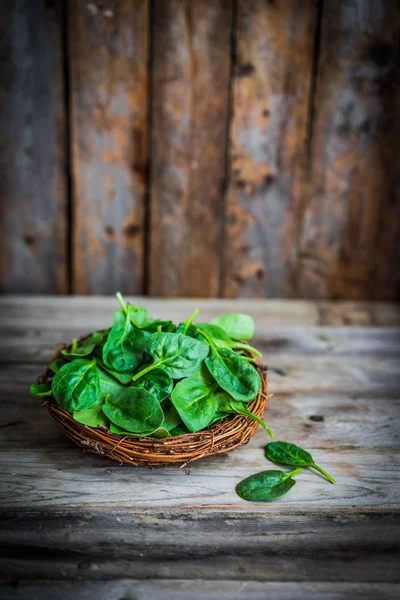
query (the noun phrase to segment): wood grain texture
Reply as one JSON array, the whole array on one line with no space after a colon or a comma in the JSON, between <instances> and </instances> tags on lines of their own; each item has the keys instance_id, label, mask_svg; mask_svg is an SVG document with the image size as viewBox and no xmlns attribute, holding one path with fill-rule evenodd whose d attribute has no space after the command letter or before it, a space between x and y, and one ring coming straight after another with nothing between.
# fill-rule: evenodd
<instances>
[{"instance_id":1,"label":"wood grain texture","mask_svg":"<svg viewBox=\"0 0 400 600\"><path fill-rule=\"evenodd\" d=\"M125 577L121 580L107 582L76 582L66 581L29 583L21 582L0 586L3 600L31 600L36 597L45 600L64 600L69 597L78 600L110 600L128 598L139 600L185 600L189 597L193 600L266 600L320 600L342 600L346 597L350 597L354 600L374 600L378 597L382 600L397 600L400 590L399 584L381 583L374 584L358 583L332 583L316 582L310 583L288 582L268 582L243 581L239 584L231 581L213 581L176 579L172 580L167 579L144 581L139 579L133 580Z\"/></svg>"},{"instance_id":2,"label":"wood grain texture","mask_svg":"<svg viewBox=\"0 0 400 600\"><path fill-rule=\"evenodd\" d=\"M157 0L153 3L152 22L152 101L151 186L151 236L149 270L149 290L152 295L209 297L219 295L224 201L225 155L229 93L230 45L232 9L230 0L171 0L167 2Z\"/></svg>"},{"instance_id":3,"label":"wood grain texture","mask_svg":"<svg viewBox=\"0 0 400 600\"><path fill-rule=\"evenodd\" d=\"M236 60L233 82L233 101L230 137L230 175L227 196L226 247L224 256L225 272L223 296L277 297L294 294L289 268L295 254L297 213L304 168L305 148L317 3L288 0L273 2L239 0L236 28Z\"/></svg>"},{"instance_id":4,"label":"wood grain texture","mask_svg":"<svg viewBox=\"0 0 400 600\"><path fill-rule=\"evenodd\" d=\"M265 417L279 438L295 441L311 451L316 461L337 479L337 485L331 485L317 473L305 468L290 494L270 504L245 502L235 494L235 484L248 475L273 466L263 456L268 437L260 430L247 446L225 454L200 461L185 469L170 468L148 470L115 463L103 456L88 455L72 444L60 431L37 399L27 391L42 365L19 362L0 363L1 408L0 415L0 568L1 592L19 594L21 598L73 592L73 582L80 582L79 593L95 595L99 585L118 600L132 588L120 579L136 580L137 597L159 593L153 579L169 580L161 590L175 598L194 581L213 582L220 598L227 594L224 582L234 581L239 595L244 589L246 599L262 590L256 585L267 581L271 597L307 596L325 597L328 589L356 597L384 583L380 597L393 595L398 581L400 487L397 480L400 464L399 329L384 327L319 327L318 303L305 303L253 301L253 313L257 318L256 344L260 344L270 365L270 387L274 394ZM48 335L60 325L63 335L69 326L81 331L90 325L108 323L114 301L110 298L23 299L12 297L0 299L0 315L5 340L11 338L10 347L32 348L20 361L42 353L45 347L39 332ZM158 307L162 316L188 309L189 300L176 302L151 299L152 307ZM242 301L202 301L207 317L240 306ZM351 311L361 315L355 302L349 303ZM290 313L297 326L288 323ZM186 582L177 583L184 573Z\"/></svg>"},{"instance_id":5,"label":"wood grain texture","mask_svg":"<svg viewBox=\"0 0 400 600\"><path fill-rule=\"evenodd\" d=\"M71 99L74 255L73 290L79 294L114 293L118 289L132 293L143 291L144 231L144 202L147 175L148 29L149 0L108 0L100 4L74 1L68 3L69 21L69 58Z\"/></svg>"},{"instance_id":6,"label":"wood grain texture","mask_svg":"<svg viewBox=\"0 0 400 600\"><path fill-rule=\"evenodd\" d=\"M1 66L0 71L0 167L1 189L0 214L0 292L49 293L62 293L67 291L65 143L65 118L63 102L61 11L61 0L47 3L42 0L27 2L20 0L5 0L0 7Z\"/></svg>"},{"instance_id":7,"label":"wood grain texture","mask_svg":"<svg viewBox=\"0 0 400 600\"><path fill-rule=\"evenodd\" d=\"M320 387L326 380L319 375L326 367L329 381L355 388L362 381L380 383L376 379L375 357L387 353L386 371L396 367L400 335L396 327L390 328L386 325L400 325L400 308L396 305L387 303L327 302L311 302L284 300L194 300L180 299L168 300L139 297L128 297L133 304L147 306L150 315L180 322L193 312L193 306L199 307L201 320L208 321L216 316L231 312L246 312L254 318L256 325L254 342L264 353L266 362L277 371L271 371L271 376L277 376L278 384L285 386L306 381L310 370L305 356L311 354L316 363L314 384ZM92 331L110 327L113 311L119 306L114 298L98 297L0 297L0 361L44 363L51 358L57 347L75 337L80 337ZM333 368L338 354L354 354L355 363L340 363L340 372ZM298 360L296 373L293 370L293 360ZM326 362L331 355L334 364L330 365ZM329 327L329 325L341 325L342 327Z\"/></svg>"},{"instance_id":8,"label":"wood grain texture","mask_svg":"<svg viewBox=\"0 0 400 600\"><path fill-rule=\"evenodd\" d=\"M400 82L400 4L396 1L331 0L323 4L321 34L321 45L316 84L311 146L311 167L304 205L299 248L298 290L301 297L318 298L372 298L391 299L399 297L400 277L394 256L399 252L399 230L400 200L396 183L399 176L397 156L400 121L397 108Z\"/></svg>"}]
</instances>

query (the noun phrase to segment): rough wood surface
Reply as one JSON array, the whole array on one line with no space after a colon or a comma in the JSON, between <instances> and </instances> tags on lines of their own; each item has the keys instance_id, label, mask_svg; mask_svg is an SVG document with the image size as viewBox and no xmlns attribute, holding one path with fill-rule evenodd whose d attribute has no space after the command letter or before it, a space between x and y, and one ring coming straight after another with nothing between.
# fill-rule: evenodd
<instances>
[{"instance_id":1,"label":"rough wood surface","mask_svg":"<svg viewBox=\"0 0 400 600\"><path fill-rule=\"evenodd\" d=\"M159 0L154 3L152 15L152 95L151 190L151 233L149 275L149 288L152 295L206 297L219 295L221 257L223 242L225 155L229 94L230 44L232 13L231 1L222 0L199 0L192 2L177 0L166 2Z\"/></svg>"},{"instance_id":2,"label":"rough wood surface","mask_svg":"<svg viewBox=\"0 0 400 600\"><path fill-rule=\"evenodd\" d=\"M145 230L144 202L147 179L148 25L149 0L108 0L103 3L91 3L74 0L68 3L69 59L71 103L73 199L73 288L76 293L113 293L119 288L131 293L143 291L144 243Z\"/></svg>"},{"instance_id":3,"label":"rough wood surface","mask_svg":"<svg viewBox=\"0 0 400 600\"><path fill-rule=\"evenodd\" d=\"M63 293L67 291L65 139L65 118L63 102L61 0L46 3L41 1L6 0L0 3L0 35L1 43L0 80L1 84L0 103L0 171L1 187L0 210L0 288L1 292Z\"/></svg>"},{"instance_id":4,"label":"rough wood surface","mask_svg":"<svg viewBox=\"0 0 400 600\"><path fill-rule=\"evenodd\" d=\"M302 216L299 253L298 291L302 297L317 298L327 297L334 298L399 298L400 276L393 257L399 250L398 222L400 204L395 179L399 177L398 166L391 158L398 153L398 140L400 129L399 113L396 107L400 80L399 45L400 4L396 1L331 0L323 3L320 49L316 85L311 145L311 167L309 185L305 191L304 212Z\"/></svg>"},{"instance_id":5,"label":"rough wood surface","mask_svg":"<svg viewBox=\"0 0 400 600\"><path fill-rule=\"evenodd\" d=\"M399 580L400 494L398 475L400 464L400 364L399 329L391 327L325 327L317 325L321 314L317 303L283 302L281 315L277 302L255 301L247 306L257 320L256 345L260 345L269 368L270 389L274 393L265 417L279 439L291 440L310 450L317 462L337 479L337 485L331 485L317 473L305 468L291 494L271 504L246 503L235 494L235 484L246 476L273 466L263 457L267 436L262 430L243 448L198 462L185 469L170 468L149 470L116 464L105 457L83 453L64 436L41 405L40 399L29 395L28 388L48 358L52 327L58 324L58 334L69 337L97 326L107 326L115 302L110 298L20 298L0 298L1 344L8 343L8 352L1 355L0 470L0 576L4 592L19 598L50 597L54 590L71 593L73 582L85 580L78 593L87 594L101 584L110 594L129 593L131 583L119 582L124 578L139 580L137 596L161 592L179 598L181 585L186 592L189 580L213 581L218 597L225 597L224 581L236 580L238 599L250 598L270 588L270 597L325 598L326 584L332 581L331 594L372 597L379 584L382 598L394 597ZM151 309L161 316L177 316L193 302L152 300ZM199 306L209 318L226 310L244 309L242 301L200 301ZM349 303L351 313L361 314L361 305ZM169 580L167 585L147 582L159 578ZM25 583L12 588L5 583L20 580ZM360 582L372 582L369 588L355 586ZM366 315L380 314L369 305ZM18 346L29 349L13 354Z\"/></svg>"},{"instance_id":6,"label":"rough wood surface","mask_svg":"<svg viewBox=\"0 0 400 600\"><path fill-rule=\"evenodd\" d=\"M224 296L267 296L272 297L292 295L294 291L290 278L289 265L295 253L297 213L304 167L306 135L317 5L315 1L288 0L277 2L265 2L261 0L239 0L236 27L236 52L233 82L233 101L230 137L230 173L227 196L227 210Z\"/></svg>"},{"instance_id":7,"label":"rough wood surface","mask_svg":"<svg viewBox=\"0 0 400 600\"><path fill-rule=\"evenodd\" d=\"M290 582L292 583L243 581L239 584L231 581L205 581L199 580L187 581L182 579L145 581L129 579L126 577L117 581L96 583L60 581L53 583L24 583L4 585L0 587L3 600L17 600L37 598L44 600L64 600L69 597L78 600L90 600L94 597L98 600L115 600L123 598L132 598L139 600L185 600L189 597L193 600L266 600L299 600L303 599L320 600L341 600L345 597L350 597L355 600L374 600L378 597L382 600L397 600L400 589L397 584L369 584L355 583L351 584L318 582L308 583Z\"/></svg>"}]
</instances>

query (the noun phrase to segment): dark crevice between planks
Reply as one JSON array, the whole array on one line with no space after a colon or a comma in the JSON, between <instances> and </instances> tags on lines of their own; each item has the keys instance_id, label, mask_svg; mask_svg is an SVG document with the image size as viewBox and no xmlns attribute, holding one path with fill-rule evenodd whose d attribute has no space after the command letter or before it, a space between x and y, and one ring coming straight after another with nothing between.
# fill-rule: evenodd
<instances>
[{"instance_id":1,"label":"dark crevice between planks","mask_svg":"<svg viewBox=\"0 0 400 600\"><path fill-rule=\"evenodd\" d=\"M309 100L307 120L307 128L305 146L305 168L303 186L303 192L301 196L295 242L296 250L296 264L293 273L293 287L296 298L303 298L300 288L299 273L299 265L301 238L303 224L308 195L308 191L311 179L312 159L312 145L314 130L314 124L316 104L316 95L318 74L320 63L322 19L323 14L324 0L316 0L315 34L311 76Z\"/></svg>"},{"instance_id":2,"label":"dark crevice between planks","mask_svg":"<svg viewBox=\"0 0 400 600\"><path fill-rule=\"evenodd\" d=\"M147 87L147 125L148 129L147 142L147 156L145 173L146 189L144 197L144 210L143 225L144 229L143 252L143 278L142 285L143 295L147 296L150 295L150 267L151 245L151 185L150 185L152 173L152 121L153 84L152 80L153 66L153 32L152 28L153 16L156 9L154 5L155 0L150 0L148 8L148 25L147 48L147 66L148 70Z\"/></svg>"},{"instance_id":3,"label":"dark crevice between planks","mask_svg":"<svg viewBox=\"0 0 400 600\"><path fill-rule=\"evenodd\" d=\"M228 185L231 175L230 150L230 132L233 119L233 97L234 75L237 61L236 50L237 26L238 0L232 0L232 13L230 43L230 64L229 73L228 96L227 100L228 104L226 127L226 142L224 160L224 175L221 193L222 210L221 229L220 258L220 269L219 288L218 297L225 297L227 271L226 273L226 254L225 250L227 238L227 225L226 221L227 217L227 197Z\"/></svg>"},{"instance_id":4,"label":"dark crevice between planks","mask_svg":"<svg viewBox=\"0 0 400 600\"><path fill-rule=\"evenodd\" d=\"M69 63L70 56L68 34L68 0L62 0L61 5L61 36L63 52L63 63L62 65L64 82L63 93L65 127L65 164L66 186L66 259L67 294L71 294L74 292L73 287L73 232L74 222L73 199L72 161L71 128L71 106L70 83L70 70Z\"/></svg>"}]
</instances>

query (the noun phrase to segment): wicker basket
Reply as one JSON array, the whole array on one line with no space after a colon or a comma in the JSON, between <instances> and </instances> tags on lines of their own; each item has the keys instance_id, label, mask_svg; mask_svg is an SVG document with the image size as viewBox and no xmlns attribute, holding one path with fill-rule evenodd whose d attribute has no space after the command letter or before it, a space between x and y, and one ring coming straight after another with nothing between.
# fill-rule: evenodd
<instances>
[{"instance_id":1,"label":"wicker basket","mask_svg":"<svg viewBox=\"0 0 400 600\"><path fill-rule=\"evenodd\" d=\"M245 445L256 432L258 424L250 418L239 415L230 415L214 424L199 432L183 434L169 438L159 439L148 437L136 437L116 435L111 433L108 429L102 426L95 428L82 424L74 420L72 416L58 405L52 396L46 398L44 404L57 424L70 439L86 451L102 455L118 461L138 466L157 467L175 464L183 467L196 460L209 456L229 451L239 446ZM268 402L267 371L266 367L260 363L255 364L261 378L262 386L256 399L249 405L249 409L258 416L262 418ZM44 374L38 378L38 382L46 382L50 372L46 370ZM60 358L60 350L52 360ZM88 336L78 342L83 342Z\"/></svg>"}]
</instances>

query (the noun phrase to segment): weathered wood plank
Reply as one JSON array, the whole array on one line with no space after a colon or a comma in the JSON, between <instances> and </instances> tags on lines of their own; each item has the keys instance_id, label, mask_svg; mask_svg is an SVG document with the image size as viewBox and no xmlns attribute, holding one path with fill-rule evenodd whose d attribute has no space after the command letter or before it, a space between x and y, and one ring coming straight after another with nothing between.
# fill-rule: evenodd
<instances>
[{"instance_id":1,"label":"weathered wood plank","mask_svg":"<svg viewBox=\"0 0 400 600\"><path fill-rule=\"evenodd\" d=\"M366 2L359 0L333 0L323 3L320 57L317 78L311 156L310 184L305 191L304 212L300 239L298 272L300 296L314 298L372 298L393 299L399 297L400 276L395 257L399 249L398 225L400 201L395 181L399 174L396 158L400 124L399 114L396 108L399 95L400 5L397 1L373 0Z\"/></svg>"},{"instance_id":2,"label":"weathered wood plank","mask_svg":"<svg viewBox=\"0 0 400 600\"><path fill-rule=\"evenodd\" d=\"M1 70L0 121L0 168L1 190L0 215L0 291L18 293L63 293L67 292L65 133L65 114L63 99L62 63L63 62L61 0L46 3L41 0L26 2L22 0L5 0L0 7Z\"/></svg>"},{"instance_id":3,"label":"weathered wood plank","mask_svg":"<svg viewBox=\"0 0 400 600\"><path fill-rule=\"evenodd\" d=\"M35 597L44 600L64 600L69 597L78 600L90 600L94 597L98 600L107 600L121 598L135 598L135 600L185 600L189 597L193 600L270 600L338 600L348 597L357 600L374 600L378 597L382 600L397 600L400 589L397 584L383 583L368 584L364 583L331 583L316 582L310 583L288 582L275 582L263 583L252 581L243 581L239 584L231 581L213 581L176 579L172 580L164 579L149 581L133 580L126 577L110 582L74 582L66 581L29 583L21 582L0 586L3 600L30 600Z\"/></svg>"},{"instance_id":4,"label":"weathered wood plank","mask_svg":"<svg viewBox=\"0 0 400 600\"><path fill-rule=\"evenodd\" d=\"M184 572L187 579L233 580L237 582L249 579L261 581L340 581L399 582L396 560L398 555L399 521L395 514L374 514L360 510L345 515L295 512L291 514L283 512L264 514L251 512L233 513L224 506L224 510L151 511L114 508L108 512L94 508L90 512L49 510L9 512L2 513L0 534L2 558L0 564L7 578L36 579L69 579L104 580L125 577L144 579L155 578L180 578Z\"/></svg>"},{"instance_id":5,"label":"weathered wood plank","mask_svg":"<svg viewBox=\"0 0 400 600\"><path fill-rule=\"evenodd\" d=\"M230 177L227 195L227 212L224 296L272 296L295 295L289 267L295 252L298 204L300 200L300 188L304 171L305 147L317 5L315 1L288 0L277 2L265 2L261 0L239 0L236 31L236 63L233 82L233 103L230 139Z\"/></svg>"},{"instance_id":6,"label":"weathered wood plank","mask_svg":"<svg viewBox=\"0 0 400 600\"><path fill-rule=\"evenodd\" d=\"M195 2L184 0L155 0L152 18L153 33L152 42L152 90L151 197L151 232L149 286L152 295L173 296L180 295L205 297L219 295L224 199L225 154L229 96L230 43L232 12L231 0L199 0Z\"/></svg>"},{"instance_id":7,"label":"weathered wood plank","mask_svg":"<svg viewBox=\"0 0 400 600\"><path fill-rule=\"evenodd\" d=\"M71 104L73 190L73 236L74 251L73 290L79 294L114 293L118 288L134 294L143 291L144 235L144 200L147 180L148 22L149 0L123 1L108 0L102 4L73 1L68 3L69 21L69 49Z\"/></svg>"}]
</instances>

